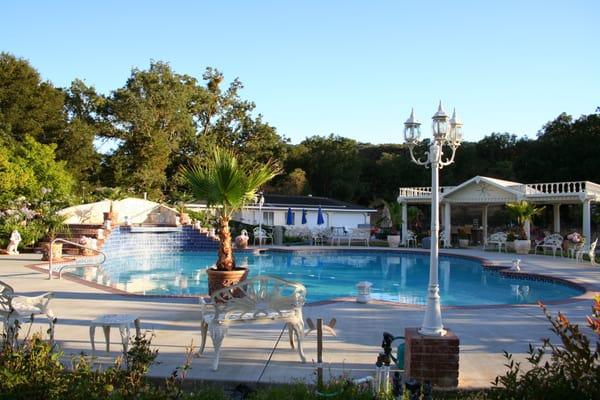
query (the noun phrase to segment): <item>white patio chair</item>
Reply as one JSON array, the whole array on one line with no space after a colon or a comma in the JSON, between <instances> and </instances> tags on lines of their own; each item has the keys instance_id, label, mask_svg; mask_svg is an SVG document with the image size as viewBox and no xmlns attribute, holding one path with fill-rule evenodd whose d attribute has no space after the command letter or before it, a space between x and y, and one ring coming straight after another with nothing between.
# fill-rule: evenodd
<instances>
[{"instance_id":1,"label":"white patio chair","mask_svg":"<svg viewBox=\"0 0 600 400\"><path fill-rule=\"evenodd\" d=\"M537 249L540 248L545 253L546 249L550 249L553 253L553 258L556 254L557 250L560 252L561 258L563 255L562 249L563 237L559 234L555 233L547 236L541 241L536 241L536 245L534 250L534 254L537 254Z\"/></svg>"},{"instance_id":2,"label":"white patio chair","mask_svg":"<svg viewBox=\"0 0 600 400\"><path fill-rule=\"evenodd\" d=\"M340 245L342 240L346 241L349 237L348 233L344 227L332 227L331 230L331 234L329 238L330 242L330 245Z\"/></svg>"},{"instance_id":3,"label":"white patio chair","mask_svg":"<svg viewBox=\"0 0 600 400\"><path fill-rule=\"evenodd\" d=\"M453 247L451 245L450 236L447 230L443 230L440 235L440 243L443 248L449 248Z\"/></svg>"},{"instance_id":4,"label":"white patio chair","mask_svg":"<svg viewBox=\"0 0 600 400\"><path fill-rule=\"evenodd\" d=\"M313 245L323 245L323 242L325 237L324 233L322 229L314 228L309 230L311 243Z\"/></svg>"},{"instance_id":5,"label":"white patio chair","mask_svg":"<svg viewBox=\"0 0 600 400\"><path fill-rule=\"evenodd\" d=\"M410 230L408 230L407 233L407 235L405 239L405 244L407 247L411 247L411 243L413 243L413 244L416 249L417 245L417 238L414 232Z\"/></svg>"},{"instance_id":6,"label":"white patio chair","mask_svg":"<svg viewBox=\"0 0 600 400\"><path fill-rule=\"evenodd\" d=\"M487 237L489 238L485 239L483 249L484 247L484 251L488 245L496 245L498 249L498 252L501 252L503 246L506 253L507 249L506 248L507 237L507 233L503 232L497 232Z\"/></svg>"},{"instance_id":7,"label":"white patio chair","mask_svg":"<svg viewBox=\"0 0 600 400\"><path fill-rule=\"evenodd\" d=\"M48 320L50 341L52 342L54 338L54 333L55 317L49 306L49 302L55 296L51 291L38 296L26 296L16 295L13 288L4 282L0 281L0 320L2 321L4 330L10 343L14 340L16 332L14 330L16 321L22 324L32 321L36 315L44 315Z\"/></svg>"},{"instance_id":8,"label":"white patio chair","mask_svg":"<svg viewBox=\"0 0 600 400\"><path fill-rule=\"evenodd\" d=\"M590 261L592 265L596 265L595 258L595 250L597 245L598 239L597 237L596 240L590 244L589 249L584 246L576 254L576 262L583 262L583 256L586 255L590 258Z\"/></svg>"},{"instance_id":9,"label":"white patio chair","mask_svg":"<svg viewBox=\"0 0 600 400\"><path fill-rule=\"evenodd\" d=\"M267 232L264 228L256 227L255 227L253 231L254 241L254 245L256 245L257 240L259 241L259 245L266 244L267 244L270 239L272 245L273 242L273 238L271 234Z\"/></svg>"},{"instance_id":10,"label":"white patio chair","mask_svg":"<svg viewBox=\"0 0 600 400\"><path fill-rule=\"evenodd\" d=\"M585 248L585 243L586 242L582 241L580 242L575 244L571 244L568 248L568 257L571 258L576 258L577 254Z\"/></svg>"}]
</instances>

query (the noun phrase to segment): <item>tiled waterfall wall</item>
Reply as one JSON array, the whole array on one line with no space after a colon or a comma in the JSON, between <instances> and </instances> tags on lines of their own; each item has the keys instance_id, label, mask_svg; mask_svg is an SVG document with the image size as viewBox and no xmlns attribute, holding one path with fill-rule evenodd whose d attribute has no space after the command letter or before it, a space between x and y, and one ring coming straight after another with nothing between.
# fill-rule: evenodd
<instances>
[{"instance_id":1,"label":"tiled waterfall wall","mask_svg":"<svg viewBox=\"0 0 600 400\"><path fill-rule=\"evenodd\" d=\"M151 253L166 253L192 251L213 250L218 248L218 241L214 240L199 232L191 226L182 226L170 231L156 232L132 232L130 227L116 227L109 235L101 250L111 257L135 256L144 255Z\"/></svg>"}]
</instances>

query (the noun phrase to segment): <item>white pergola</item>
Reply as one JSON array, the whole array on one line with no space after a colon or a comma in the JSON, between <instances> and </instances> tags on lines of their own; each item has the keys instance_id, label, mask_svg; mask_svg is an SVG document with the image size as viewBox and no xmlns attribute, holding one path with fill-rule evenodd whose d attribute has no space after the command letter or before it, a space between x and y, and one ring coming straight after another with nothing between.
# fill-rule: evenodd
<instances>
[{"instance_id":1,"label":"white pergola","mask_svg":"<svg viewBox=\"0 0 600 400\"><path fill-rule=\"evenodd\" d=\"M553 232L560 232L560 205L565 204L582 204L583 209L582 226L582 231L587 243L591 243L591 203L600 201L600 185L589 181L558 182L526 184L480 176L476 176L457 186L441 186L439 192L443 224L448 230L451 225L451 211L453 205L473 205L482 206L482 221L483 237L487 238L488 224L488 205L503 205L509 202L526 200L537 205L553 205ZM402 239L406 237L408 228L407 221L407 206L418 204L431 204L431 187L405 187L399 189L399 195L397 201L402 204ZM529 229L527 225L525 230L529 235Z\"/></svg>"}]
</instances>

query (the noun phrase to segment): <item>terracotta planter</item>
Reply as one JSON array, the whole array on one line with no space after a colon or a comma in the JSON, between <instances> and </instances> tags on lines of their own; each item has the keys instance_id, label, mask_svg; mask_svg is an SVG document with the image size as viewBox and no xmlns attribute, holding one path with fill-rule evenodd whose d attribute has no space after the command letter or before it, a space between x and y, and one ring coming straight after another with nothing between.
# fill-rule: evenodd
<instances>
[{"instance_id":1,"label":"terracotta planter","mask_svg":"<svg viewBox=\"0 0 600 400\"><path fill-rule=\"evenodd\" d=\"M395 247L393 248L399 247L400 243L400 235L388 235L387 238L388 246L391 247Z\"/></svg>"},{"instance_id":2,"label":"terracotta planter","mask_svg":"<svg viewBox=\"0 0 600 400\"><path fill-rule=\"evenodd\" d=\"M514 242L515 252L522 255L529 254L529 253L531 249L531 241L529 240L515 240Z\"/></svg>"},{"instance_id":3,"label":"terracotta planter","mask_svg":"<svg viewBox=\"0 0 600 400\"><path fill-rule=\"evenodd\" d=\"M53 260L61 259L62 257L62 253L63 243L54 243L52 246L52 256ZM43 250L42 261L49 261L49 251L50 243L46 243L45 245L44 243Z\"/></svg>"},{"instance_id":4,"label":"terracotta planter","mask_svg":"<svg viewBox=\"0 0 600 400\"><path fill-rule=\"evenodd\" d=\"M210 296L215 292L221 289L229 286L234 285L246 279L249 271L248 268L239 267L231 271L220 271L213 268L208 268L207 270L209 293Z\"/></svg>"}]
</instances>

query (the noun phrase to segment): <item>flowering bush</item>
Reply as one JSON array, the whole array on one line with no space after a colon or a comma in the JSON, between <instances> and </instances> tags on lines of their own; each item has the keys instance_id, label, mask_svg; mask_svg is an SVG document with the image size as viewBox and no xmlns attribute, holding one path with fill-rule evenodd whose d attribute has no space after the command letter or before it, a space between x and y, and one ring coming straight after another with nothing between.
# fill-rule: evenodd
<instances>
[{"instance_id":1,"label":"flowering bush","mask_svg":"<svg viewBox=\"0 0 600 400\"><path fill-rule=\"evenodd\" d=\"M578 243L584 242L584 237L580 234L577 232L573 232L567 236L567 239L573 243L577 244Z\"/></svg>"}]
</instances>

